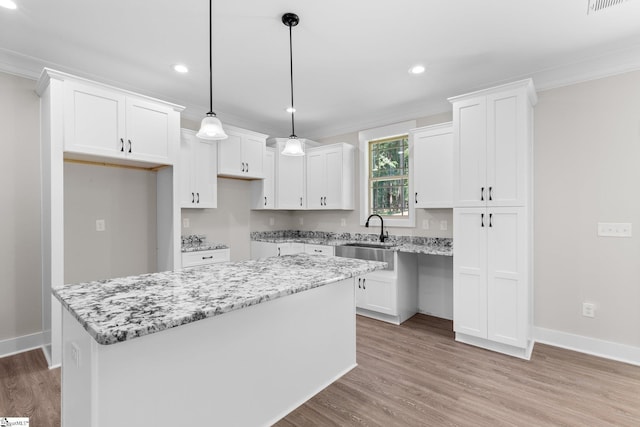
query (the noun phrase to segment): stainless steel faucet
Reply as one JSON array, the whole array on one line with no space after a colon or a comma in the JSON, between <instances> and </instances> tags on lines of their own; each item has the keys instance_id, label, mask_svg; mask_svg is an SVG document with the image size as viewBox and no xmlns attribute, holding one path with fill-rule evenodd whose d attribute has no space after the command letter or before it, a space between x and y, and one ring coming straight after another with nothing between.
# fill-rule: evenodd
<instances>
[{"instance_id":1,"label":"stainless steel faucet","mask_svg":"<svg viewBox=\"0 0 640 427\"><path fill-rule=\"evenodd\" d=\"M371 214L367 219L365 225L365 227L369 227L369 220L374 216L379 218L381 222L381 230L379 240L380 238L380 242L384 242L389 237L388 234L388 230L385 235L384 226L384 221L382 217L378 214Z\"/></svg>"}]
</instances>

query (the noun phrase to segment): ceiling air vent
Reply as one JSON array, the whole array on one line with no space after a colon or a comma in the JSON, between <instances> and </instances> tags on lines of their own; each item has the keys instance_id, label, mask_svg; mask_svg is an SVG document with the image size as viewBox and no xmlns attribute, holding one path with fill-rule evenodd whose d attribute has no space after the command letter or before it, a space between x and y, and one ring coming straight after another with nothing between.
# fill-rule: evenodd
<instances>
[{"instance_id":1,"label":"ceiling air vent","mask_svg":"<svg viewBox=\"0 0 640 427\"><path fill-rule=\"evenodd\" d=\"M588 0L588 14L598 12L607 8L621 4L626 2L630 0Z\"/></svg>"}]
</instances>

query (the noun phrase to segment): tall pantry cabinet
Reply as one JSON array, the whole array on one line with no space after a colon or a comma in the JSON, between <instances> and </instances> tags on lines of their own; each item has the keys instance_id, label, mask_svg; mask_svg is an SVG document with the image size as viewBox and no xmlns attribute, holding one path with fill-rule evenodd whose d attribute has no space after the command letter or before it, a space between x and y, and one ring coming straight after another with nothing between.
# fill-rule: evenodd
<instances>
[{"instance_id":1,"label":"tall pantry cabinet","mask_svg":"<svg viewBox=\"0 0 640 427\"><path fill-rule=\"evenodd\" d=\"M533 297L532 183L533 109L537 99L532 80L529 79L448 99L453 103L454 160L453 198L454 278L454 328L456 340L529 360L533 347L532 333Z\"/></svg>"}]
</instances>

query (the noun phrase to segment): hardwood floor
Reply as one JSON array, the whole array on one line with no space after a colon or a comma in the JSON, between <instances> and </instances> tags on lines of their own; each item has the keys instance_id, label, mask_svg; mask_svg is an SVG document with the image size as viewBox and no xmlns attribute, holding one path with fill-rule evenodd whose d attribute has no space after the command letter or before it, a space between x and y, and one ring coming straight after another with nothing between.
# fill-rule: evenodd
<instances>
[{"instance_id":1,"label":"hardwood floor","mask_svg":"<svg viewBox=\"0 0 640 427\"><path fill-rule=\"evenodd\" d=\"M60 369L49 370L44 356L40 348L0 359L0 417L29 417L31 427L60 427Z\"/></svg>"},{"instance_id":2,"label":"hardwood floor","mask_svg":"<svg viewBox=\"0 0 640 427\"><path fill-rule=\"evenodd\" d=\"M363 317L358 318L357 329L358 367L324 390L278 423L278 427L299 426L541 426L551 425L574 426L640 426L640 368L545 345L537 344L529 362L454 342L451 321L421 315L417 315L399 327Z\"/></svg>"},{"instance_id":3,"label":"hardwood floor","mask_svg":"<svg viewBox=\"0 0 640 427\"><path fill-rule=\"evenodd\" d=\"M299 426L557 426L640 426L640 367L629 365L540 344L536 344L531 362L524 361L454 342L451 322L419 314L399 327L359 316L357 322L358 367L318 394L278 423L278 427ZM35 350L0 360L0 416L30 416L32 427L60 426L60 369L49 371L41 351Z\"/></svg>"}]
</instances>

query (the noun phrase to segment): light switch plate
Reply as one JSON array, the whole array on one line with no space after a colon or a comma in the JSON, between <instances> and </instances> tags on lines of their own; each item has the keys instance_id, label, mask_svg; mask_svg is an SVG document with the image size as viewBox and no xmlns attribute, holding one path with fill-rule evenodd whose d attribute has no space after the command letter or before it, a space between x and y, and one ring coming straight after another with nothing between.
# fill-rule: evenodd
<instances>
[{"instance_id":1,"label":"light switch plate","mask_svg":"<svg viewBox=\"0 0 640 427\"><path fill-rule=\"evenodd\" d=\"M422 223L422 228L426 230L430 229L429 228L429 221L428 219L424 219Z\"/></svg>"},{"instance_id":2,"label":"light switch plate","mask_svg":"<svg viewBox=\"0 0 640 427\"><path fill-rule=\"evenodd\" d=\"M346 227L346 220L345 218L341 218L341 225L342 227Z\"/></svg>"},{"instance_id":3,"label":"light switch plate","mask_svg":"<svg viewBox=\"0 0 640 427\"><path fill-rule=\"evenodd\" d=\"M632 223L598 223L598 236L607 237L632 237Z\"/></svg>"},{"instance_id":4,"label":"light switch plate","mask_svg":"<svg viewBox=\"0 0 640 427\"><path fill-rule=\"evenodd\" d=\"M106 227L106 223L104 219L100 219L96 220L96 231L101 232L105 231Z\"/></svg>"},{"instance_id":5,"label":"light switch plate","mask_svg":"<svg viewBox=\"0 0 640 427\"><path fill-rule=\"evenodd\" d=\"M275 222L273 217L269 217L269 225L272 226L273 226Z\"/></svg>"},{"instance_id":6,"label":"light switch plate","mask_svg":"<svg viewBox=\"0 0 640 427\"><path fill-rule=\"evenodd\" d=\"M190 219L188 218L183 218L182 223L183 221L183 228L189 228L190 226Z\"/></svg>"}]
</instances>

